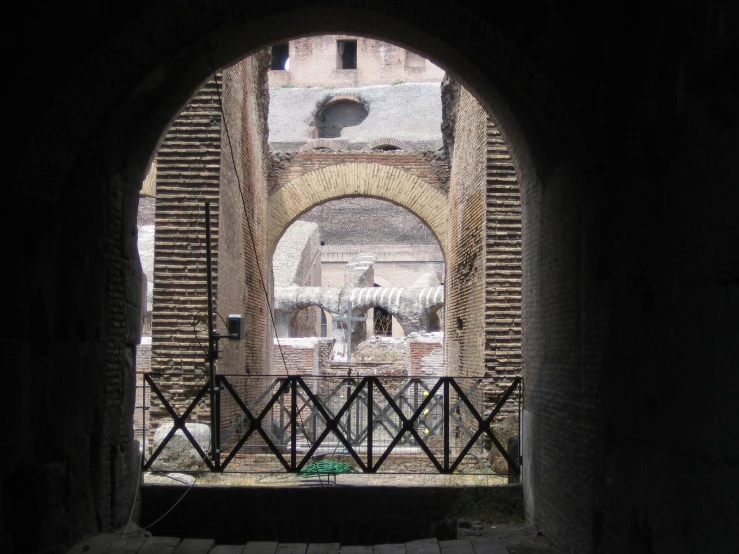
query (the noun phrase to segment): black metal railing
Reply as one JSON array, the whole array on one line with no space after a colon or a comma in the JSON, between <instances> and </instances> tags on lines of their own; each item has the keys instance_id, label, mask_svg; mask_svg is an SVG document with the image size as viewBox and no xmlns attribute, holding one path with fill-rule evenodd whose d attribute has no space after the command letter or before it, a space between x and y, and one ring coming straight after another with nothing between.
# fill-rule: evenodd
<instances>
[{"instance_id":1,"label":"black metal railing","mask_svg":"<svg viewBox=\"0 0 739 554\"><path fill-rule=\"evenodd\" d=\"M270 376L216 376L213 391L209 380L199 389L192 400L177 411L157 382L158 374L146 373L143 378L160 415L155 422L150 415L148 423L172 422L172 427L143 462L143 469L156 469L157 459L176 434L188 441L209 471L300 472L310 461L327 457L348 461L365 473L388 471L423 473L489 473L491 469L484 444L495 450L509 469L501 474L518 475L520 466L520 451L509 452L496 434L496 428L505 418L511 418L518 434L521 403L521 378L517 377L503 384L490 378L439 377L421 378L367 376L360 377ZM188 424L211 422L209 444L199 443L188 429ZM215 415L210 412L210 398L216 396Z\"/></svg>"}]
</instances>

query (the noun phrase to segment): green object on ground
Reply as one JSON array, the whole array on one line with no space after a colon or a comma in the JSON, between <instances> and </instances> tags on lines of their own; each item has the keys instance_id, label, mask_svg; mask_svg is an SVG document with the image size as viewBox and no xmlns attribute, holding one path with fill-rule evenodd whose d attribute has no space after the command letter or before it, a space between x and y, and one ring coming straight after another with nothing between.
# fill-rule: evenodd
<instances>
[{"instance_id":1,"label":"green object on ground","mask_svg":"<svg viewBox=\"0 0 739 554\"><path fill-rule=\"evenodd\" d=\"M336 475L340 473L357 472L357 467L344 463L331 460L319 460L307 464L302 470L298 472L298 475L305 477L320 475Z\"/></svg>"}]
</instances>

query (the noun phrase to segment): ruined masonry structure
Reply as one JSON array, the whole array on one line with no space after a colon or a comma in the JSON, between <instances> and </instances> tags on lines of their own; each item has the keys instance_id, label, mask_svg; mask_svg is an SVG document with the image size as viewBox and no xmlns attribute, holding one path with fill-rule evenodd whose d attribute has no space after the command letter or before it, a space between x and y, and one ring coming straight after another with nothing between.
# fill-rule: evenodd
<instances>
[{"instance_id":1,"label":"ruined masonry structure","mask_svg":"<svg viewBox=\"0 0 739 554\"><path fill-rule=\"evenodd\" d=\"M204 204L210 201L214 292L214 309L224 318L230 313L243 313L248 331L245 341L224 343L218 364L219 372L226 368L237 373L261 372L271 355L267 305L260 277L266 278L266 287L271 288L270 272L266 263L266 186L267 165L266 130L267 98L266 75L269 63L269 51L248 58L218 75L230 137L226 136L214 81L210 81L196 94L171 125L156 156L156 207L153 279L154 284L152 326L151 370L162 373L161 382L171 403L182 413L207 378L208 366L203 347L207 342L206 254ZM156 398L152 398L151 420L167 415ZM206 399L194 409L194 419L208 420ZM220 332L226 331L218 316L215 323ZM241 146L232 150L233 143Z\"/></svg>"},{"instance_id":2,"label":"ruined masonry structure","mask_svg":"<svg viewBox=\"0 0 739 554\"><path fill-rule=\"evenodd\" d=\"M279 286L333 286L320 280L323 251L335 263L350 262L367 239L357 235L357 244L342 244L337 230L327 237L339 244L320 246L320 219L303 216L313 208L332 206L333 214L352 208L360 195L393 204L368 204L375 215L398 206L418 220L408 219L408 229L425 229L420 250L431 256L419 266L437 275L445 290L443 358L447 375L500 377L499 388L521 372L520 200L514 171L506 145L493 120L461 85L432 71L416 75L416 81L383 86L355 81L349 88L321 89L278 85L282 69L269 71L268 51L231 67L219 76L231 141L244 146L235 150L251 231L248 225L212 80L195 95L171 126L156 157L156 229L154 255L151 369L162 372L172 402L183 410L203 382L208 368L200 345L205 339L205 263L203 202L211 201L216 309L224 314L239 312L247 317L247 339L244 344L226 343L218 363L219 372L261 374L275 366L267 307L259 276L260 270L269 291L278 283L274 298L278 325L289 334L321 335L320 306L333 306L345 284L334 282L333 301L298 299L295 289L289 292L293 306L316 307L300 314L281 312L287 292ZM360 106L369 111L363 120L344 128L339 138L315 138L317 116L336 103ZM436 112L441 120L437 127L416 119L398 127L396 137L387 134L413 110ZM295 249L280 254L278 244L301 217L305 223L291 240ZM423 330L425 324L409 323L419 315L398 314L409 332ZM304 55L292 58L292 78L299 79L298 61L310 64L312 59ZM415 104L403 104L405 112L394 112L386 106L413 97ZM393 248L380 254L388 265L396 265ZM327 334L331 339L331 313L343 313L339 306L328 311ZM408 276L401 284L385 279L384 287L409 287ZM308 117L296 118L293 109L305 109ZM358 324L355 345L366 337ZM204 400L195 411L195 418L208 406ZM151 416L163 415L154 401ZM324 358L317 345L312 360ZM374 298L374 291L367 291L361 299ZM425 297L440 299L434 290ZM374 276L362 286L372 287ZM372 241L386 240L377 234Z\"/></svg>"},{"instance_id":3,"label":"ruined masonry structure","mask_svg":"<svg viewBox=\"0 0 739 554\"><path fill-rule=\"evenodd\" d=\"M240 197L219 198L232 177L221 134L218 215L218 308L249 313L252 338L247 350L225 349L251 370L271 350L263 307L253 295L257 259L267 262L267 199L260 148L260 84L236 65L247 56L293 37L311 37L329 27L356 35L334 37L327 69L346 81L335 86L356 87L363 68L363 44L357 39L357 69L338 68L338 43L362 35L399 43L430 58L459 79L492 118L516 170L522 223L523 455L521 494L530 520L558 550L579 554L735 552L739 539L739 371L739 228L737 190L739 3L723 1L615 3L594 21L592 1L519 2L350 0L147 2L69 2L26 5L13 13L6 71L19 86L6 87L10 185L3 188L6 294L11 304L3 328L4 365L16 386L3 398L7 421L1 471L0 552L63 552L80 539L125 528L137 498L146 504L149 490L138 487L140 458L132 431L136 353L142 335L143 279L136 241L136 217L142 183L157 149L194 94L222 67L228 121L253 227L257 256L219 244L230 234L244 244L250 235L235 215ZM474 276L465 288L460 264L486 271L480 257L467 256L460 220L503 226L488 216L488 199L462 191L487 185L478 170L465 185L465 161L484 160L485 117L463 117L467 102L459 94L456 131L455 147L443 151L451 170L446 268L447 360L460 370L486 362L472 354L486 350L484 288ZM227 513L245 519L220 490L209 503L197 502L194 489L177 507L197 521ZM163 343L184 340L190 325L177 314L158 318ZM284 502L262 509L262 516L309 521ZM169 372L182 365L197 376L197 364L165 354L157 361ZM515 333L515 318L504 317L495 333ZM195 243L172 259L189 256L199 259L203 245ZM400 66L402 50L387 50L386 60ZM228 287L227 275L238 275L247 288ZM309 502L321 508L321 495L305 490ZM343 48L341 62L353 62L353 47ZM420 516L409 501L405 516ZM384 514L367 510L371 524ZM174 271L165 267L150 283ZM204 304L191 296L194 311Z\"/></svg>"}]
</instances>

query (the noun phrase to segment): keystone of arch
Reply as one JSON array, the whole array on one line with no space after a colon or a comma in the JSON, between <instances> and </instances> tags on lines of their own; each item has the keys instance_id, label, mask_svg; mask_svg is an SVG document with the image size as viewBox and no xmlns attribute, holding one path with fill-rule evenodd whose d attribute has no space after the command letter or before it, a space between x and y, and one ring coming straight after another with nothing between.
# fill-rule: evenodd
<instances>
[{"instance_id":1,"label":"keystone of arch","mask_svg":"<svg viewBox=\"0 0 739 554\"><path fill-rule=\"evenodd\" d=\"M348 197L366 196L386 200L405 208L421 219L430 229L438 241L446 260L447 252L448 202L445 195L421 179L399 168L373 163L348 163L321 168L295 178L269 197L268 252L273 253L280 238L292 222L305 212L328 201Z\"/></svg>"}]
</instances>

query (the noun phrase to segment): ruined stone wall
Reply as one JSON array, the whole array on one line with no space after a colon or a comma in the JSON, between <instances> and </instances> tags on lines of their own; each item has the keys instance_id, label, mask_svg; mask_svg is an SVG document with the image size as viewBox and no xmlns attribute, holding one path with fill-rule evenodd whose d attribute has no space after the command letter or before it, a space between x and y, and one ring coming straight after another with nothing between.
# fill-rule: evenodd
<instances>
[{"instance_id":1,"label":"ruined stone wall","mask_svg":"<svg viewBox=\"0 0 739 554\"><path fill-rule=\"evenodd\" d=\"M452 113L445 113L445 117L454 120L449 199L449 256L447 263L445 326L447 343L446 348L448 371L449 376L482 376L484 369L485 321L484 317L485 299L485 260L484 256L487 116L482 108L463 87L459 92L459 99L451 106L446 102ZM449 92L448 88L457 84L445 85L447 101Z\"/></svg>"},{"instance_id":2,"label":"ruined stone wall","mask_svg":"<svg viewBox=\"0 0 739 554\"><path fill-rule=\"evenodd\" d=\"M419 337L390 337L372 338L362 342L358 345L350 363L330 363L331 339L282 339L274 345L274 361L273 373L277 375L302 375L345 376L350 367L354 376L369 375L378 375L405 377L436 377L444 375L442 336L439 332ZM286 374L285 363L288 369Z\"/></svg>"},{"instance_id":3,"label":"ruined stone wall","mask_svg":"<svg viewBox=\"0 0 739 554\"><path fill-rule=\"evenodd\" d=\"M218 294L219 256L219 192L222 121L215 81L211 79L193 97L173 122L162 140L157 157L153 311L152 316L152 371L164 373L157 381L161 386L165 396L181 414L208 378L208 365L203 344L207 349L207 284L204 203L210 202L214 297ZM151 417L156 419L169 417L157 398L152 396ZM194 411L191 420L210 420L206 403L202 401Z\"/></svg>"},{"instance_id":4,"label":"ruined stone wall","mask_svg":"<svg viewBox=\"0 0 739 554\"><path fill-rule=\"evenodd\" d=\"M310 337L312 338L280 338L279 341L275 340L273 347L273 363L270 375L319 375L321 367L328 367L331 349L333 343L333 339Z\"/></svg>"},{"instance_id":5,"label":"ruined stone wall","mask_svg":"<svg viewBox=\"0 0 739 554\"><path fill-rule=\"evenodd\" d=\"M445 372L442 340L440 336L437 341L425 340L411 340L409 343L409 354L410 360L409 377L434 377L443 376Z\"/></svg>"},{"instance_id":6,"label":"ruined stone wall","mask_svg":"<svg viewBox=\"0 0 739 554\"><path fill-rule=\"evenodd\" d=\"M277 375L311 375L314 373L315 355L315 345L293 344L289 344L289 339L283 339L280 339L280 345L275 344L274 349L274 364L272 374Z\"/></svg>"},{"instance_id":7,"label":"ruined stone wall","mask_svg":"<svg viewBox=\"0 0 739 554\"><path fill-rule=\"evenodd\" d=\"M412 52L408 57L404 48L371 38L339 35L322 35L289 41L289 70L270 70L270 86L362 86L400 82L417 82L440 81L444 73L442 69L427 60L420 61ZM357 41L357 69L338 69L337 64L337 39L352 39Z\"/></svg>"},{"instance_id":8,"label":"ruined stone wall","mask_svg":"<svg viewBox=\"0 0 739 554\"><path fill-rule=\"evenodd\" d=\"M394 369L396 373L405 375L409 374L410 355L409 350L408 340L403 337L398 338L390 337L381 337L375 338L373 337L358 344L355 351L352 356L352 362L360 363L385 364Z\"/></svg>"},{"instance_id":9,"label":"ruined stone wall","mask_svg":"<svg viewBox=\"0 0 739 554\"><path fill-rule=\"evenodd\" d=\"M398 261L388 261L381 263L375 263L375 283L382 286L410 287L419 276L428 273L435 275L441 282L444 278L444 261L427 261L423 260L409 261L402 259ZM344 267L346 262L322 262L324 286L340 287L343 280ZM355 250L355 252L367 251L376 254L371 246ZM380 250L383 245L375 245Z\"/></svg>"},{"instance_id":10,"label":"ruined stone wall","mask_svg":"<svg viewBox=\"0 0 739 554\"><path fill-rule=\"evenodd\" d=\"M409 173L416 176L441 192L446 193L449 179L449 167L447 157L441 152L374 151L338 151L308 150L303 152L293 153L282 153L273 155L271 167L269 174L269 185L270 195L294 179L314 170L339 164L360 163L375 163L400 168Z\"/></svg>"}]
</instances>

